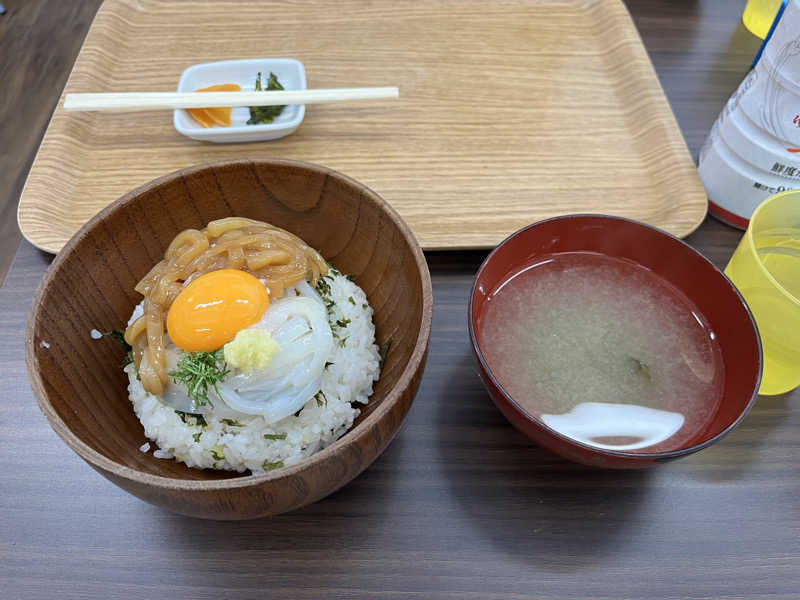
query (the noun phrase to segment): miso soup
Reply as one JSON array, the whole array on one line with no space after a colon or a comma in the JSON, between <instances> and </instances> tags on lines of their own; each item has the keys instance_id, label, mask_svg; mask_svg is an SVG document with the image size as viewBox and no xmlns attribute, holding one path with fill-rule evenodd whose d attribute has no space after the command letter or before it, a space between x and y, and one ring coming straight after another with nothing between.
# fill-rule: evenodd
<instances>
[{"instance_id":1,"label":"miso soup","mask_svg":"<svg viewBox=\"0 0 800 600\"><path fill-rule=\"evenodd\" d=\"M710 423L721 401L723 374L721 353L714 333L695 305L670 283L636 263L588 252L571 252L540 257L502 282L490 295L483 317L477 325L481 351L492 374L518 405L556 431L590 445L613 450L648 453L674 450L691 444Z\"/></svg>"}]
</instances>

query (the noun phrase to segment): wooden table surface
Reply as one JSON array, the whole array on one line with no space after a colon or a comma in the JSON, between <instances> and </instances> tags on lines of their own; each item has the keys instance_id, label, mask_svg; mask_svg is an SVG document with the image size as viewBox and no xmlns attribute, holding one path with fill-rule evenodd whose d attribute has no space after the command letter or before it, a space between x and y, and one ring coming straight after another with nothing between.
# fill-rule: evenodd
<instances>
[{"instance_id":1,"label":"wooden table surface","mask_svg":"<svg viewBox=\"0 0 800 600\"><path fill-rule=\"evenodd\" d=\"M436 303L428 369L410 416L397 438L371 468L335 495L292 514L251 522L205 522L170 514L139 501L100 477L57 438L40 414L28 386L23 358L23 332L31 297L50 259L23 241L0 293L0 367L6 389L0 404L0 592L2 598L286 598L692 598L800 598L800 391L781 397L763 397L736 431L703 452L647 472L599 471L571 464L540 450L511 428L491 403L473 368L465 325L468 289L484 252L429 253ZM722 105L744 75L759 43L738 22L745 0L630 0L629 6L694 156ZM5 2L8 13L0 18L0 69L9 85L0 104L4 220L9 216L37 142L88 24L96 0L78 3L40 0ZM708 219L688 241L722 267L726 263L741 233ZM36 82L35 111L19 102L25 81Z\"/></svg>"}]
</instances>

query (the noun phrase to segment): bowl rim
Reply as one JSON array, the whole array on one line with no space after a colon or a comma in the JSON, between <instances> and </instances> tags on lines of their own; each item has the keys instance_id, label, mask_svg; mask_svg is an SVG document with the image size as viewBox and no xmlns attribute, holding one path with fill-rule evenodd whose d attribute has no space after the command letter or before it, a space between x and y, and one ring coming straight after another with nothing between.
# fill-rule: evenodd
<instances>
[{"instance_id":1,"label":"bowl rim","mask_svg":"<svg viewBox=\"0 0 800 600\"><path fill-rule=\"evenodd\" d=\"M603 456L638 461L665 461L694 453L716 442L738 426L751 409L757 398L763 371L763 356L760 335L752 312L739 291L727 276L706 257L683 240L665 231L646 223L623 217L593 213L575 213L541 220L524 227L509 235L484 259L475 275L469 297L467 320L470 340L473 351L483 371L503 397L508 402L527 420L542 429L549 435L566 443ZM688 447L670 451L650 453L638 453L600 448L580 441L565 435L552 428L526 410L514 400L498 381L487 364L476 338L473 317L473 305L480 276L497 252L508 242L529 230L554 221L578 219L579 218L619 221L646 229L679 242L683 247L703 260L724 280L735 294L750 320L755 336L758 354L757 375L753 391L744 408L734 421L713 437Z\"/></svg>"},{"instance_id":2,"label":"bowl rim","mask_svg":"<svg viewBox=\"0 0 800 600\"><path fill-rule=\"evenodd\" d=\"M291 478L341 453L352 443L370 434L373 429L396 404L424 363L432 326L433 294L430 273L422 249L408 226L388 202L367 186L340 172L325 166L298 160L278 158L240 158L208 162L182 168L154 179L128 192L104 208L84 224L70 239L58 253L45 274L34 296L26 325L25 354L28 378L38 405L51 427L68 446L93 467L129 482L167 490L212 491L250 487ZM237 477L210 480L180 479L146 473L114 461L92 448L73 433L56 412L47 397L41 377L33 339L37 308L40 304L45 291L70 252L87 236L89 231L102 222L111 214L134 201L142 193L171 181L188 177L198 172L242 164L246 165L289 166L303 168L337 179L359 190L361 196L381 208L396 225L412 252L422 284L422 301L421 322L412 353L398 380L379 407L334 443L291 466L257 475L241 473Z\"/></svg>"}]
</instances>

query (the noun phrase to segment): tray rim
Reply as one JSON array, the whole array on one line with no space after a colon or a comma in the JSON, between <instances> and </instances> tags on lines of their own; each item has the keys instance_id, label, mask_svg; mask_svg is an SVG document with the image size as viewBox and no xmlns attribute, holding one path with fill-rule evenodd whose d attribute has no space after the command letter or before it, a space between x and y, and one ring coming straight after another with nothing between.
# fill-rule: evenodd
<instances>
[{"instance_id":1,"label":"tray rim","mask_svg":"<svg viewBox=\"0 0 800 600\"><path fill-rule=\"evenodd\" d=\"M692 157L671 105L628 8L623 0L572 0L584 9L601 7L618 13L613 16L616 23L622 22L632 39L631 50L642 62L636 69L639 73L637 80L643 83L652 92L647 100L648 104L663 102L663 107L653 106L660 114L665 145L678 160L683 153L693 167L695 163ZM35 207L36 201L26 202L26 193L31 176L38 162L45 141L50 131L53 120L62 107L66 91L72 82L76 67L99 17L103 16L105 11L113 11L115 4L124 4L124 0L103 0L93 18L56 104L53 109L27 174L17 204L17 224L23 238L39 250L56 255L77 232L83 224L77 226L70 237L57 244L39 240L37 233L26 230L24 213L29 204ZM696 181L704 201L697 203L697 213L688 225L682 229L673 228L667 229L658 224L645 221L640 221L682 239L695 232L708 216L708 197L695 168ZM494 248L513 232L499 233L495 242L486 242L434 244L419 239L419 235L411 229L424 251L453 251L486 250ZM97 210L97 212L117 201L129 192L126 191ZM550 218L557 215L539 217L531 223ZM583 214L612 214L587 211L579 211ZM161 172L152 179L158 178L168 173ZM688 208L693 203L687 203L679 206ZM180 168L201 164L194 163ZM531 224L527 222L521 229ZM560 213L561 216L573 213Z\"/></svg>"}]
</instances>

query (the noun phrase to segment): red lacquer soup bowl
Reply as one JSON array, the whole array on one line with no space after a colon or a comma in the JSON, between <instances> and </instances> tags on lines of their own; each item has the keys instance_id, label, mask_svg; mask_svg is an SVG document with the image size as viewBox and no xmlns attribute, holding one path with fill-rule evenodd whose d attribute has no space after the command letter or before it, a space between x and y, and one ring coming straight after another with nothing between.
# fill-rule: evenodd
<instances>
[{"instance_id":1,"label":"red lacquer soup bowl","mask_svg":"<svg viewBox=\"0 0 800 600\"><path fill-rule=\"evenodd\" d=\"M640 468L688 455L709 446L737 426L754 403L761 379L762 359L759 335L749 309L736 289L723 273L699 253L677 238L645 224L621 218L601 215L569 215L538 222L515 233L500 244L484 261L476 276L469 303L469 332L480 375L493 401L511 424L537 444L571 460L593 466L616 468ZM504 282L540 257L569 252L590 252L639 264L671 285L689 299L703 315L718 341L722 362L722 397L719 406L707 426L695 436L674 449L650 453L612 450L591 445L559 433L525 410L501 385L489 367L482 349L481 326L491 294Z\"/></svg>"}]
</instances>

